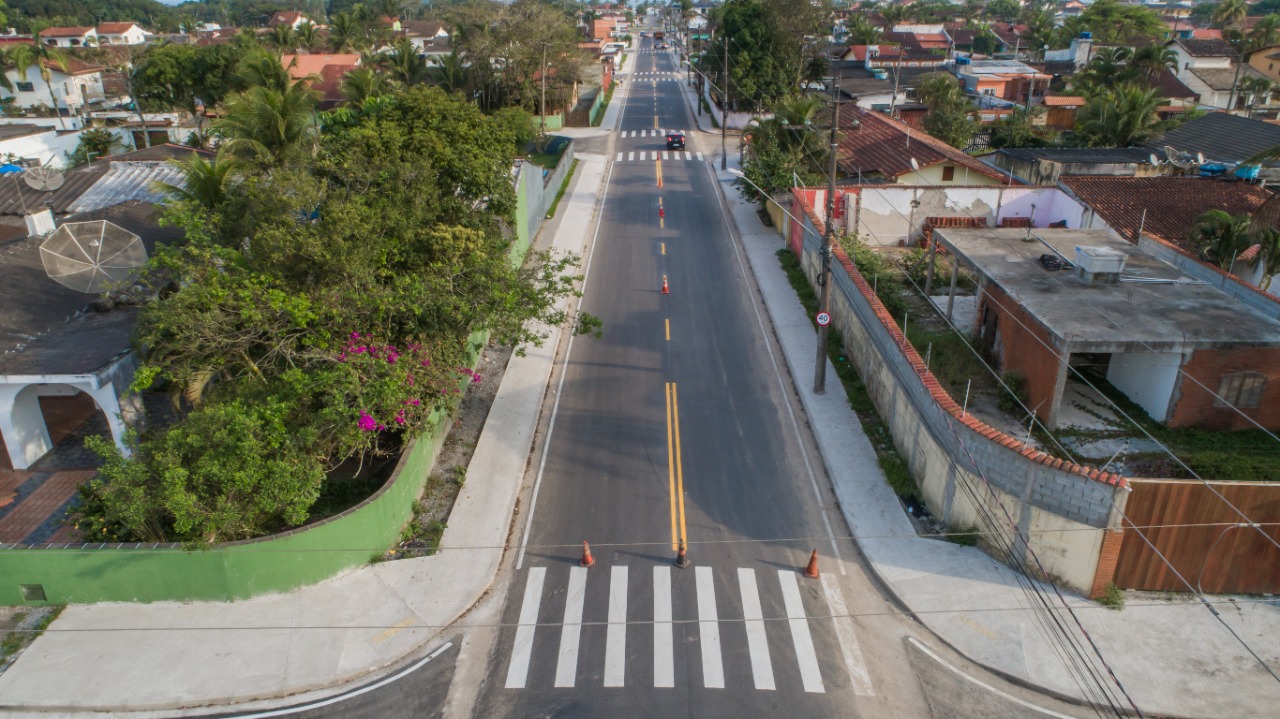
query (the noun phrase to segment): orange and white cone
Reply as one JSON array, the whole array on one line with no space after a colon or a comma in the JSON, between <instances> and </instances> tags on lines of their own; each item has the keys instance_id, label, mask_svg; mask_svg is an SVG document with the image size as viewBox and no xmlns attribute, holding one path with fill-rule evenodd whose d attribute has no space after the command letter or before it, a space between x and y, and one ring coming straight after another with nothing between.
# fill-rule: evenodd
<instances>
[{"instance_id":1,"label":"orange and white cone","mask_svg":"<svg viewBox=\"0 0 1280 719\"><path fill-rule=\"evenodd\" d=\"M580 562L580 566L585 567L590 567L594 565L595 561L590 551L588 543L584 540L583 545L583 553Z\"/></svg>"},{"instance_id":2,"label":"orange and white cone","mask_svg":"<svg viewBox=\"0 0 1280 719\"><path fill-rule=\"evenodd\" d=\"M661 294L668 294L670 293L668 281L667 276L663 274L663 281L661 290Z\"/></svg>"},{"instance_id":3,"label":"orange and white cone","mask_svg":"<svg viewBox=\"0 0 1280 719\"><path fill-rule=\"evenodd\" d=\"M808 564L803 573L807 578L818 578L820 574L817 563L818 556L815 548L811 554Z\"/></svg>"}]
</instances>

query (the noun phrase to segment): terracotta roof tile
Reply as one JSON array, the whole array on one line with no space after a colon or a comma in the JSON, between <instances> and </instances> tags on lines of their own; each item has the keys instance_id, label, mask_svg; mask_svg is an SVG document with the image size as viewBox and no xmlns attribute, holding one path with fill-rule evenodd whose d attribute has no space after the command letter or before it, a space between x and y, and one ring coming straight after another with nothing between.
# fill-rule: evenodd
<instances>
[{"instance_id":1,"label":"terracotta roof tile","mask_svg":"<svg viewBox=\"0 0 1280 719\"><path fill-rule=\"evenodd\" d=\"M879 112L866 110L852 105L842 105L839 126L849 128L856 119L861 123L859 129L842 133L839 149L840 166L849 175L880 175L887 178L895 178L913 172L912 159L922 168L949 162L989 177L1004 180L1007 176L995 169L927 134Z\"/></svg>"},{"instance_id":2,"label":"terracotta roof tile","mask_svg":"<svg viewBox=\"0 0 1280 719\"><path fill-rule=\"evenodd\" d=\"M1261 187L1240 182L1194 177L1121 177L1075 176L1061 178L1060 182L1090 207L1111 227L1130 242L1141 225L1143 234L1159 237L1186 250L1192 250L1186 238L1197 217L1208 210L1219 209L1233 215L1253 213L1271 196L1271 192Z\"/></svg>"}]
</instances>

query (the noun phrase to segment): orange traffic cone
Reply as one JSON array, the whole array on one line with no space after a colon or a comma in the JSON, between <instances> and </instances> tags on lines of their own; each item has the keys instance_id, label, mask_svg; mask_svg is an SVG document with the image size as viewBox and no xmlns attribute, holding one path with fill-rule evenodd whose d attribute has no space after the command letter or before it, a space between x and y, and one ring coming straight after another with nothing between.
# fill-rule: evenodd
<instances>
[{"instance_id":1,"label":"orange traffic cone","mask_svg":"<svg viewBox=\"0 0 1280 719\"><path fill-rule=\"evenodd\" d=\"M586 567L590 567L594 565L595 561L591 554L588 543L584 540L583 545L583 553L580 562L580 566Z\"/></svg>"},{"instance_id":2,"label":"orange traffic cone","mask_svg":"<svg viewBox=\"0 0 1280 719\"><path fill-rule=\"evenodd\" d=\"M678 568L687 568L691 563L687 557L686 546L682 541L678 547L678 551L675 564Z\"/></svg>"},{"instance_id":3,"label":"orange traffic cone","mask_svg":"<svg viewBox=\"0 0 1280 719\"><path fill-rule=\"evenodd\" d=\"M663 274L663 282L661 292L661 294L668 294L670 293L667 276Z\"/></svg>"},{"instance_id":4,"label":"orange traffic cone","mask_svg":"<svg viewBox=\"0 0 1280 719\"><path fill-rule=\"evenodd\" d=\"M665 218L665 213L664 208L661 204L658 209L658 215L660 219Z\"/></svg>"},{"instance_id":5,"label":"orange traffic cone","mask_svg":"<svg viewBox=\"0 0 1280 719\"><path fill-rule=\"evenodd\" d=\"M818 556L815 548L812 552L809 562L803 573L807 578L818 578L820 573L818 568L817 561Z\"/></svg>"}]
</instances>

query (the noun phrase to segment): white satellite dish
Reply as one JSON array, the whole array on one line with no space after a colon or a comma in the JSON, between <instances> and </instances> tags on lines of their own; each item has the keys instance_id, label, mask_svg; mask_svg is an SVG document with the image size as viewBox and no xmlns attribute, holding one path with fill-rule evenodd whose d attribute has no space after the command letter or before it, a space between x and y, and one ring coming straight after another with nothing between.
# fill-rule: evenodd
<instances>
[{"instance_id":1,"label":"white satellite dish","mask_svg":"<svg viewBox=\"0 0 1280 719\"><path fill-rule=\"evenodd\" d=\"M909 158L910 165L914 171L918 171L920 168L918 161L913 157Z\"/></svg>"},{"instance_id":2,"label":"white satellite dish","mask_svg":"<svg viewBox=\"0 0 1280 719\"><path fill-rule=\"evenodd\" d=\"M107 221L96 221L67 223L56 229L40 246L41 258L45 269L50 278L71 289L88 294L100 294L114 284L132 279L147 260L146 250L138 235Z\"/></svg>"},{"instance_id":3,"label":"white satellite dish","mask_svg":"<svg viewBox=\"0 0 1280 719\"><path fill-rule=\"evenodd\" d=\"M34 189L42 191L52 191L61 187L65 181L63 173L55 168L48 166L41 166L26 170L22 175L24 182Z\"/></svg>"},{"instance_id":4,"label":"white satellite dish","mask_svg":"<svg viewBox=\"0 0 1280 719\"><path fill-rule=\"evenodd\" d=\"M1205 164L1205 158L1203 153L1197 152L1196 156L1196 160L1198 164Z\"/></svg>"},{"instance_id":5,"label":"white satellite dish","mask_svg":"<svg viewBox=\"0 0 1280 719\"><path fill-rule=\"evenodd\" d=\"M1154 153L1151 153L1148 158L1151 165L1158 166L1160 163L1158 156Z\"/></svg>"}]
</instances>

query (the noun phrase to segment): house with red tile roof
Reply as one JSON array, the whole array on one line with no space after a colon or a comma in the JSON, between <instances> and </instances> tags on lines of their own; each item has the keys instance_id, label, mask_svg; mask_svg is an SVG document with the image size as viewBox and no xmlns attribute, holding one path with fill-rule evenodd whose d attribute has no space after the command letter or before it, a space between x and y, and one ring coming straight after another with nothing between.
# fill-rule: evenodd
<instances>
[{"instance_id":1,"label":"house with red tile roof","mask_svg":"<svg viewBox=\"0 0 1280 719\"><path fill-rule=\"evenodd\" d=\"M65 48L87 47L96 45L98 40L96 29L92 27L50 27L39 32L39 37L42 44L54 47Z\"/></svg>"},{"instance_id":2,"label":"house with red tile roof","mask_svg":"<svg viewBox=\"0 0 1280 719\"><path fill-rule=\"evenodd\" d=\"M318 54L282 55L281 62L293 80L308 80L312 89L322 94L318 105L322 110L334 107L344 99L341 92L341 83L346 74L360 67L360 55L356 53Z\"/></svg>"},{"instance_id":3,"label":"house with red tile roof","mask_svg":"<svg viewBox=\"0 0 1280 719\"><path fill-rule=\"evenodd\" d=\"M875 179L898 184L991 185L1010 182L1008 175L927 134L885 114L851 105L841 105L838 127L846 128L840 135L837 164L841 173L848 178Z\"/></svg>"},{"instance_id":4,"label":"house with red tile roof","mask_svg":"<svg viewBox=\"0 0 1280 719\"><path fill-rule=\"evenodd\" d=\"M301 25L312 21L300 12L294 11L278 11L267 21L267 27L273 27L281 25L287 25L296 30Z\"/></svg>"},{"instance_id":5,"label":"house with red tile roof","mask_svg":"<svg viewBox=\"0 0 1280 719\"><path fill-rule=\"evenodd\" d=\"M107 22L98 24L96 29L99 45L138 45L145 44L150 33L135 22Z\"/></svg>"}]
</instances>

